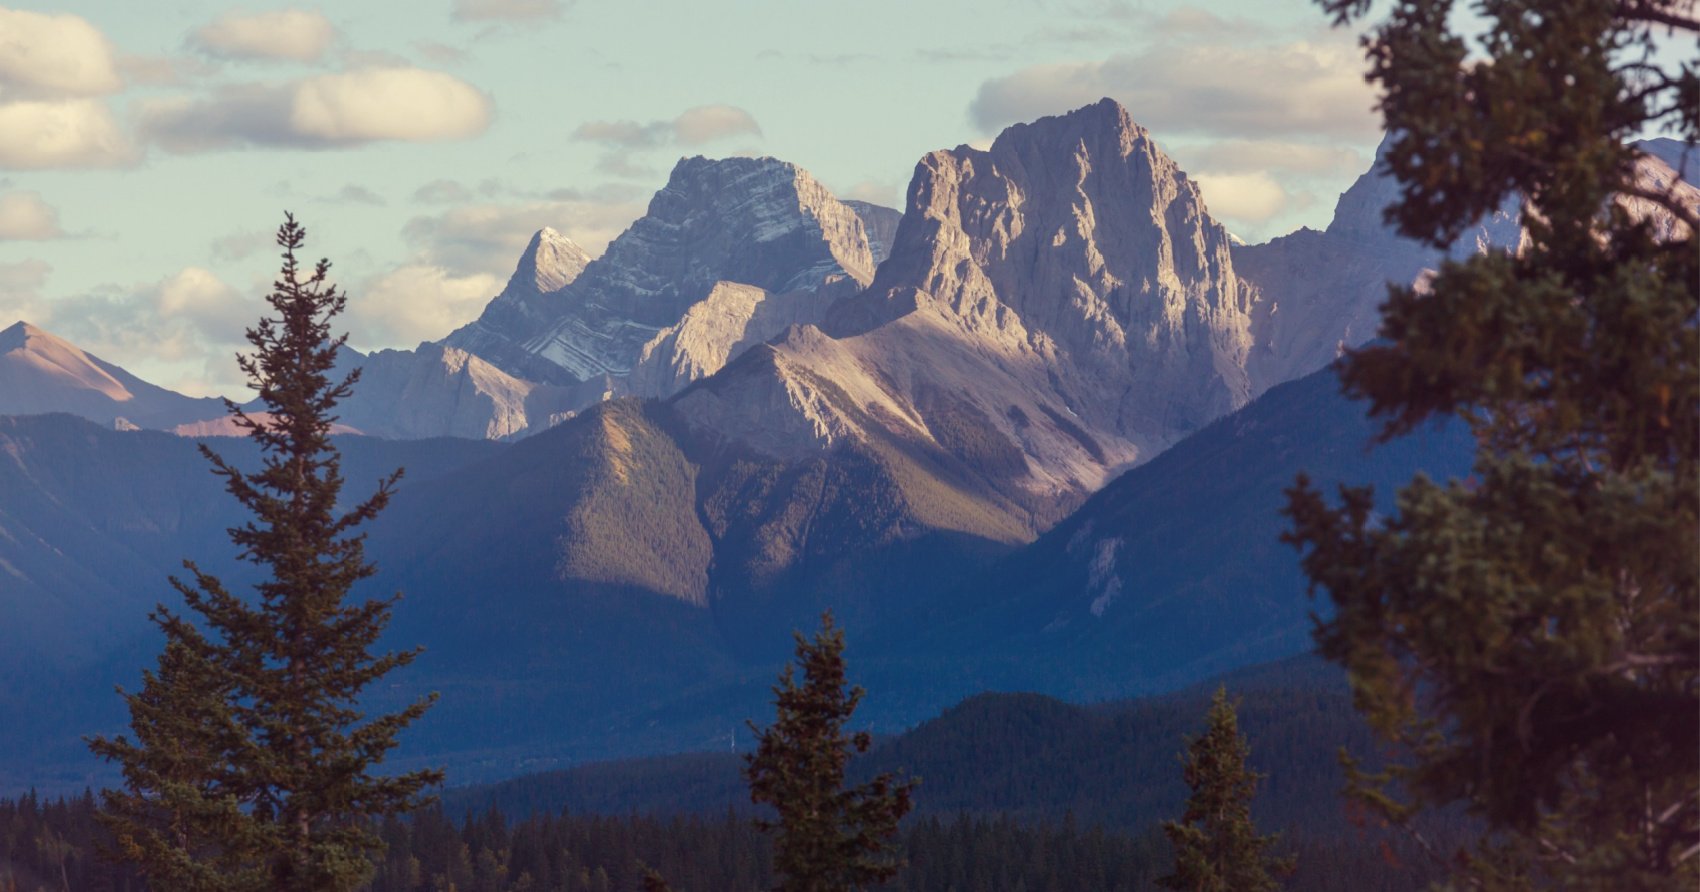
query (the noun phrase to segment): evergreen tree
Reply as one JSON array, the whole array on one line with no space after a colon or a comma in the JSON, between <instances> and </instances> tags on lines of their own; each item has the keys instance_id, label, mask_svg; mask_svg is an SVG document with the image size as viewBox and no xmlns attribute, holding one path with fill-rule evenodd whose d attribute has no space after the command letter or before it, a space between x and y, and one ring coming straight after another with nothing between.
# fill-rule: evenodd
<instances>
[{"instance_id":1,"label":"evergreen tree","mask_svg":"<svg viewBox=\"0 0 1700 892\"><path fill-rule=\"evenodd\" d=\"M1403 0L1365 41L1391 142L1385 163L1403 189L1387 216L1406 235L1440 247L1509 198L1521 198L1527 238L1516 253L1490 253L1444 265L1425 292L1395 287L1383 309L1382 342L1349 353L1340 369L1347 392L1366 398L1392 438L1438 416L1461 418L1479 443L1473 476L1443 485L1419 477L1400 492L1395 515L1385 516L1367 488L1342 488L1337 508L1302 479L1290 493L1291 533L1314 587L1331 594L1335 612L1316 631L1320 652L1349 669L1359 709L1409 758L1384 773L1355 773L1356 795L1397 822L1425 808L1460 802L1494 832L1474 853L1434 852L1468 882L1486 888L1670 889L1700 884L1700 318L1700 212L1634 171L1638 152L1626 141L1658 128L1692 143L1700 134L1700 75L1691 51L1700 23L1689 0L1480 0L1475 18L1454 16L1451 0ZM1343 24L1368 14L1369 0L1319 0Z\"/></svg>"},{"instance_id":2,"label":"evergreen tree","mask_svg":"<svg viewBox=\"0 0 1700 892\"><path fill-rule=\"evenodd\" d=\"M374 573L356 528L383 510L401 471L380 482L372 496L344 511L339 504L343 483L338 452L330 438L335 406L349 395L359 375L331 378L336 356L346 337L331 337L329 321L346 307L346 296L328 282L328 260L304 274L296 259L307 232L289 215L276 236L284 262L268 301L277 318L265 317L246 336L256 353L237 359L267 409L253 417L226 400L234 422L261 448L260 470L245 473L203 445L200 450L252 518L229 533L242 558L265 570L252 601L235 596L216 578L184 562L193 582L171 579L197 621L192 622L161 604L152 615L167 639L156 670L145 674L140 691L125 695L135 736L91 739L92 751L122 766L125 788L105 791L103 819L117 836L120 854L138 864L156 889L340 890L356 888L372 871L370 856L381 846L369 819L416 808L425 788L442 780L437 770L387 777L372 773L401 730L426 710L429 698L390 714L368 719L359 708L359 696L372 682L415 659L418 650L372 654L397 597L348 604L351 587Z\"/></svg>"},{"instance_id":3,"label":"evergreen tree","mask_svg":"<svg viewBox=\"0 0 1700 892\"><path fill-rule=\"evenodd\" d=\"M851 789L844 786L846 768L853 753L866 752L872 740L867 732L846 734L843 728L864 695L862 687L846 687L843 632L826 612L820 630L811 640L796 632L796 664L787 665L775 688L776 723L764 730L750 724L757 737L757 749L747 757L746 771L752 802L773 806L779 820L757 822L764 831L776 831L773 858L781 892L839 892L885 881L898 873L903 861L890 851L902 817L911 809L914 780L900 780L888 773ZM802 685L796 682L795 669L802 670Z\"/></svg>"},{"instance_id":4,"label":"evergreen tree","mask_svg":"<svg viewBox=\"0 0 1700 892\"><path fill-rule=\"evenodd\" d=\"M1239 730L1236 709L1223 688L1218 688L1208 715L1206 731L1189 744L1183 770L1185 780L1192 792L1181 820L1164 822L1163 829L1175 852L1174 872L1157 880L1161 887L1189 892L1273 892L1281 887L1274 876L1291 872L1295 861L1271 857L1267 853L1279 836L1259 836L1250 815L1250 803L1263 776L1246 767L1249 747Z\"/></svg>"}]
</instances>

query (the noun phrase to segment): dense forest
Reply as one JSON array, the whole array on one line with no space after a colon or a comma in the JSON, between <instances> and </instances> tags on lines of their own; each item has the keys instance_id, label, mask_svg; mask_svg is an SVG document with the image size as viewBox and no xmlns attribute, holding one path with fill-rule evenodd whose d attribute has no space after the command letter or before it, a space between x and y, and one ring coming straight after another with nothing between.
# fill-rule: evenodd
<instances>
[{"instance_id":1,"label":"dense forest","mask_svg":"<svg viewBox=\"0 0 1700 892\"><path fill-rule=\"evenodd\" d=\"M1007 890L1150 889L1173 857L1157 824L1178 814L1186 794L1178 761L1188 735L1198 732L1209 694L1202 688L1156 698L1079 707L1030 693L976 696L909 732L880 741L851 765L853 778L899 768L921 779L914 814L904 825L900 843L908 864L888 890ZM676 892L771 888L769 839L755 829L738 753L702 753L593 764L490 786L445 790L442 805L406 818L388 818L377 826L386 847L370 887L375 892L427 890L639 890L645 864L665 875ZM1419 889L1438 876L1399 839L1354 821L1336 794L1342 782L1334 752L1341 743L1367 753L1369 740L1337 672L1308 657L1235 673L1226 680L1241 695L1240 722L1251 743L1251 765L1269 775L1252 807L1260 827L1284 833L1283 851L1298 854L1298 869L1286 885L1293 890ZM94 817L93 796L48 801L32 796L0 803L0 892L143 890L134 871L96 856L111 841ZM1463 835L1457 823L1426 828L1443 838Z\"/></svg>"},{"instance_id":2,"label":"dense forest","mask_svg":"<svg viewBox=\"0 0 1700 892\"><path fill-rule=\"evenodd\" d=\"M439 808L385 821L379 829L386 846L370 888L374 892L546 892L637 892L646 865L666 876L675 892L725 892L771 888L768 841L744 816L539 815L515 822L494 810L455 821ZM1156 828L1134 834L1081 826L1071 819L1031 826L1006 817L936 816L910 821L901 842L908 865L886 889L902 892L1144 890L1169 868L1170 847ZM100 856L112 841L95 819L96 800L89 795L45 802L33 796L0 802L0 892L142 892L147 888L131 868ZM1286 886L1296 892L1420 889L1436 875L1364 837L1294 838L1286 841L1299 858L1299 869Z\"/></svg>"}]
</instances>

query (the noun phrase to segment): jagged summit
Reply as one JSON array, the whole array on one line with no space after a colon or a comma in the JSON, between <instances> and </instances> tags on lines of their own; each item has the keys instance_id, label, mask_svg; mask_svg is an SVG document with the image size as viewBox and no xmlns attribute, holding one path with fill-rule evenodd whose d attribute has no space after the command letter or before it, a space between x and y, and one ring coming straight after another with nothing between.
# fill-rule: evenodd
<instances>
[{"instance_id":1,"label":"jagged summit","mask_svg":"<svg viewBox=\"0 0 1700 892\"><path fill-rule=\"evenodd\" d=\"M891 437L947 453L986 474L990 490L1029 505L1064 503L1094 489L1114 473L1245 402L1249 389L1243 364L1249 347L1247 297L1233 273L1226 230L1209 217L1196 187L1119 105L1106 101L1063 115L1008 128L985 151L966 146L930 153L918 163L889 256L863 294L841 302L824 329L799 326L772 344L771 362L737 364L744 374L685 392L674 403L690 424L784 457ZM1011 516L979 513L951 528L991 535ZM1042 529L1045 517L1037 511L1015 522Z\"/></svg>"},{"instance_id":2,"label":"jagged summit","mask_svg":"<svg viewBox=\"0 0 1700 892\"><path fill-rule=\"evenodd\" d=\"M641 362L660 362L696 377L719 368L703 366L699 356L728 355L733 346L783 329L749 329L750 318L782 318L786 324L814 316L807 307L789 307L779 315L759 312L760 296L746 308L711 314L713 325L683 340L691 344L709 338L697 358L660 357L657 339L675 342L692 309L728 282L767 295L819 294L836 283L852 289L872 279L874 260L862 220L801 168L773 158L699 158L681 158L642 216L579 274L558 289L524 303L524 313L494 303L479 320L449 336L443 343L474 353L516 376L561 383L588 382L606 375L619 386ZM668 375L644 375L663 390L677 383Z\"/></svg>"},{"instance_id":3,"label":"jagged summit","mask_svg":"<svg viewBox=\"0 0 1700 892\"><path fill-rule=\"evenodd\" d=\"M504 293L528 289L540 294L558 291L577 277L591 260L591 256L572 240L551 227L545 227L535 233L522 255Z\"/></svg>"}]
</instances>

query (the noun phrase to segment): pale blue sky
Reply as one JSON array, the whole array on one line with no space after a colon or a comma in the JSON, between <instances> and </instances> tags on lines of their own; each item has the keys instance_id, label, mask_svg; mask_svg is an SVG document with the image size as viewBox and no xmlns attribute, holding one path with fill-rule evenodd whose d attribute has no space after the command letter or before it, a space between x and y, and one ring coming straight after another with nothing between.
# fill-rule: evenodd
<instances>
[{"instance_id":1,"label":"pale blue sky","mask_svg":"<svg viewBox=\"0 0 1700 892\"><path fill-rule=\"evenodd\" d=\"M864 0L851 4L788 0L577 0L363 0L320 6L58 0L50 5L0 8L0 327L23 316L159 383L200 394L235 387L231 356L243 324L255 317L275 264L267 234L289 208L312 230L311 255L330 257L354 301L348 321L357 347L410 346L471 318L500 287L530 231L554 225L595 253L637 215L680 155L767 154L800 164L840 194L899 206L911 169L925 151L987 141L1002 126L1113 95L1203 184L1210 209L1248 241L1327 222L1336 196L1368 165L1378 134L1353 35L1333 32L1308 0L1209 3L1017 0Z\"/></svg>"}]
</instances>

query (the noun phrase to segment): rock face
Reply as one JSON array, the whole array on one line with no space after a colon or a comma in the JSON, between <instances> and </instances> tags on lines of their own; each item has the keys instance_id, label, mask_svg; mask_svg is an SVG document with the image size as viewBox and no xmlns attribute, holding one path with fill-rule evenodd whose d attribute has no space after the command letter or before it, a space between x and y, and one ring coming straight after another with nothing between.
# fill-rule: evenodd
<instances>
[{"instance_id":1,"label":"rock face","mask_svg":"<svg viewBox=\"0 0 1700 892\"><path fill-rule=\"evenodd\" d=\"M855 200L845 200L843 203L854 211L862 221L866 232L875 265L882 263L889 255L902 215L901 211L868 202Z\"/></svg>"},{"instance_id":2,"label":"rock face","mask_svg":"<svg viewBox=\"0 0 1700 892\"><path fill-rule=\"evenodd\" d=\"M346 423L366 434L397 439L414 439L448 436L476 439L511 439L548 427L581 400L591 402L599 395L584 393L587 388L542 384L516 378L464 350L426 343L414 351L386 350L348 360L363 367L362 376L353 396L338 408Z\"/></svg>"},{"instance_id":3,"label":"rock face","mask_svg":"<svg viewBox=\"0 0 1700 892\"><path fill-rule=\"evenodd\" d=\"M550 324L564 312L563 290L582 273L591 260L588 254L570 239L547 226L535 234L520 259L504 290L491 301L478 319L450 335L444 343L473 353L521 376L546 381L561 380L561 370L552 364L542 362L515 343L515 335L538 330Z\"/></svg>"},{"instance_id":4,"label":"rock face","mask_svg":"<svg viewBox=\"0 0 1700 892\"><path fill-rule=\"evenodd\" d=\"M443 341L448 346L465 348L517 376L560 382L586 382L605 376L619 383L647 361L642 377L648 390L687 381L716 370L738 343L748 343L766 329L768 313L754 311L751 288L772 296L814 294L829 302L832 282L867 283L875 266L861 219L799 167L769 158L694 159L681 160L646 212L579 276L540 300L518 303L532 312L524 314L497 307ZM715 304L693 319L686 319L692 309L707 301ZM805 310L796 306L774 317L796 318Z\"/></svg>"},{"instance_id":5,"label":"rock face","mask_svg":"<svg viewBox=\"0 0 1700 892\"><path fill-rule=\"evenodd\" d=\"M37 327L20 321L0 332L0 416L68 412L105 426L123 429L145 428L168 429L178 424L216 415L224 411L219 399L194 399L151 384Z\"/></svg>"},{"instance_id":6,"label":"rock face","mask_svg":"<svg viewBox=\"0 0 1700 892\"><path fill-rule=\"evenodd\" d=\"M1036 498L1065 503L1098 487L1108 476L1244 403L1250 391L1243 365L1250 348L1249 296L1233 273L1226 231L1208 216L1197 188L1115 102L1107 101L1068 114L1010 128L986 152L966 147L930 154L918 164L890 255L865 293L839 303L824 326L799 328L675 399L679 412L700 428L792 457L843 442L890 435L997 471L992 476Z\"/></svg>"}]
</instances>

